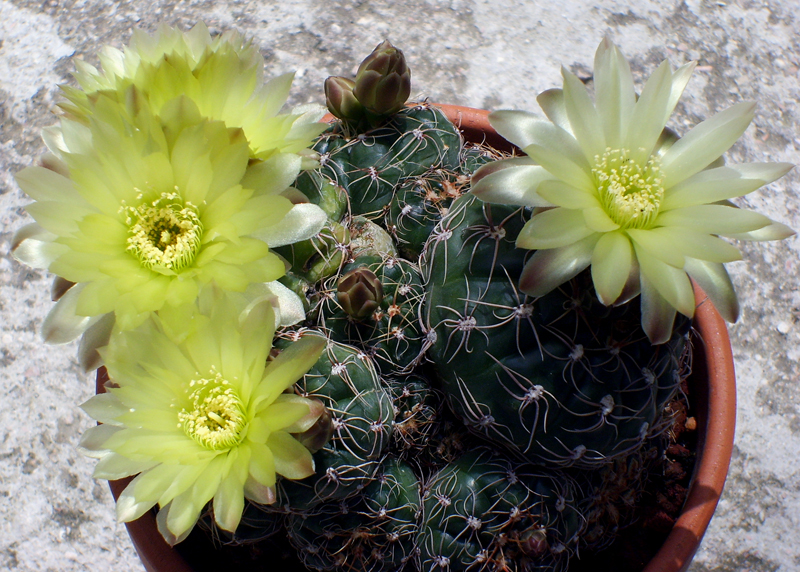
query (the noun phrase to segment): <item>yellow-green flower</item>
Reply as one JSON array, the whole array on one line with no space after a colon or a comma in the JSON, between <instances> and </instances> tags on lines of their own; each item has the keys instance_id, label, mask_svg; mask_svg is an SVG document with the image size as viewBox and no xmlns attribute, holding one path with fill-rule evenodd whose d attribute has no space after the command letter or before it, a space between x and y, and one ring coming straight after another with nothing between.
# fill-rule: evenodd
<instances>
[{"instance_id":1,"label":"yellow-green flower","mask_svg":"<svg viewBox=\"0 0 800 572\"><path fill-rule=\"evenodd\" d=\"M694 62L673 71L667 60L649 78L637 99L628 63L614 44L604 39L596 52L594 79L595 103L578 77L563 68L564 89L544 91L537 99L549 121L526 112L501 111L490 114L491 126L529 155L493 163L480 169L473 178L473 192L486 202L553 208L538 209L517 237L517 247L535 249L520 278L521 291L540 297L590 266L597 295L605 305L622 303L641 293L642 325L653 344L668 340L676 312L692 317L696 303L689 276L702 287L726 319L734 322L739 312L736 297L723 263L742 258L738 250L720 237L748 240L777 240L794 234L790 229L759 214L736 208L728 199L742 196L784 175L793 165L781 163L757 163L723 166L720 156L740 137L753 118L755 104L740 103L703 122L678 139L664 128L693 71Z\"/></svg>"},{"instance_id":2,"label":"yellow-green flower","mask_svg":"<svg viewBox=\"0 0 800 572\"><path fill-rule=\"evenodd\" d=\"M187 537L205 505L213 499L214 519L223 530L235 531L241 517L245 498L264 504L274 502L276 478L301 479L313 474L313 457L292 434L309 430L322 412L322 405L287 391L317 360L326 343L324 337L305 336L268 362L274 328L272 300L266 299L246 307L212 288L204 290L198 302L187 315L187 307L155 314L138 329L115 336L103 352L111 381L108 392L91 398L82 408L103 425L88 429L79 444L85 454L100 458L93 476L111 480L138 474L116 501L119 521L133 521L157 504L161 508L157 519L161 533L172 545Z\"/></svg>"},{"instance_id":3,"label":"yellow-green flower","mask_svg":"<svg viewBox=\"0 0 800 572\"><path fill-rule=\"evenodd\" d=\"M222 121L229 127L240 127L250 147L252 158L266 159L278 153L304 153L315 137L325 129L325 125L318 122L325 110L320 106L300 108L291 114L278 114L286 101L293 78L292 72L263 83L264 61L256 46L236 32L227 32L213 39L204 24L200 23L187 33L163 25L153 37L134 29L130 45L121 51L107 45L99 51L102 72L81 60L77 60L75 78L81 89L62 85L62 90L69 101L59 105L71 117L83 122L92 115L95 103L101 97L108 97L136 108L146 107L156 116L179 96L190 99L204 117Z\"/></svg>"},{"instance_id":4,"label":"yellow-green flower","mask_svg":"<svg viewBox=\"0 0 800 572\"><path fill-rule=\"evenodd\" d=\"M16 175L20 188L37 201L26 208L36 222L20 230L15 240L14 256L35 267L44 268L76 285L53 308L56 315L71 315L83 321L78 328L65 328L76 335L108 312L114 313L118 329L131 329L165 305L176 306L194 301L201 285L212 281L225 290L244 291L250 284L277 280L285 271L284 261L270 251L270 247L307 239L318 231L327 217L316 205L294 205L280 193L287 191L300 170L300 158L292 153L280 153L252 167L248 142L241 130L203 117L190 99L178 96L155 117L145 107L132 117L126 107L108 98L98 98L87 126L67 119L61 122L63 164L51 158L54 168L28 167Z\"/></svg>"}]
</instances>

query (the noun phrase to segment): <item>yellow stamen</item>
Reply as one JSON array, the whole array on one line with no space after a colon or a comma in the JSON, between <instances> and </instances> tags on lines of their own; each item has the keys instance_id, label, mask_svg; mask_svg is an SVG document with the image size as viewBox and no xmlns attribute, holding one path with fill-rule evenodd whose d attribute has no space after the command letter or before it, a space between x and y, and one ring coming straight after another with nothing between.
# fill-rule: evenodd
<instances>
[{"instance_id":1,"label":"yellow stamen","mask_svg":"<svg viewBox=\"0 0 800 572\"><path fill-rule=\"evenodd\" d=\"M129 226L129 234L127 250L139 259L143 266L151 269L158 268L180 271L192 263L200 249L203 231L203 227L196 207L188 202L184 204L178 193L162 193L160 197L151 203L144 203L136 207L123 206L126 216L126 222Z\"/></svg>"},{"instance_id":2,"label":"yellow stamen","mask_svg":"<svg viewBox=\"0 0 800 572\"><path fill-rule=\"evenodd\" d=\"M615 149L607 148L602 156L595 156L595 165L592 170L602 206L611 219L623 229L636 229L649 228L657 216L664 193L663 178L660 167L660 160L652 155L643 167L629 158L630 151L626 149Z\"/></svg>"},{"instance_id":3,"label":"yellow stamen","mask_svg":"<svg viewBox=\"0 0 800 572\"><path fill-rule=\"evenodd\" d=\"M187 389L192 408L184 408L178 415L181 426L186 434L206 449L213 450L224 450L235 446L241 441L246 421L243 405L240 398L221 375L212 371L213 379L202 378L191 380L190 385L191 391Z\"/></svg>"}]
</instances>

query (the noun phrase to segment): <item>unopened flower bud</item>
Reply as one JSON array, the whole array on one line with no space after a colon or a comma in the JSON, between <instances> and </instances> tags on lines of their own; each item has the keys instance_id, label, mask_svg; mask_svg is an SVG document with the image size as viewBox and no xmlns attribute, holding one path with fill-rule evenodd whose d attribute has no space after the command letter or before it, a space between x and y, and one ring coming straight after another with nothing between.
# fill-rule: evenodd
<instances>
[{"instance_id":1,"label":"unopened flower bud","mask_svg":"<svg viewBox=\"0 0 800 572\"><path fill-rule=\"evenodd\" d=\"M353 92L360 103L365 107L367 111L376 116L388 116L402 109L410 94L411 75L402 51L394 47L387 39L377 46L373 52L361 63L357 73Z\"/></svg>"},{"instance_id":2,"label":"unopened flower bud","mask_svg":"<svg viewBox=\"0 0 800 572\"><path fill-rule=\"evenodd\" d=\"M348 315L357 320L362 320L370 315L379 308L383 298L383 288L381 282L375 274L365 267L359 267L349 272L340 279L337 290L337 299L342 308Z\"/></svg>"},{"instance_id":3,"label":"unopened flower bud","mask_svg":"<svg viewBox=\"0 0 800 572\"><path fill-rule=\"evenodd\" d=\"M365 114L365 110L363 106L354 95L353 90L355 83L354 81L343 77L335 76L329 76L324 83L324 88L327 108L335 117L352 123L356 123L362 120Z\"/></svg>"}]
</instances>

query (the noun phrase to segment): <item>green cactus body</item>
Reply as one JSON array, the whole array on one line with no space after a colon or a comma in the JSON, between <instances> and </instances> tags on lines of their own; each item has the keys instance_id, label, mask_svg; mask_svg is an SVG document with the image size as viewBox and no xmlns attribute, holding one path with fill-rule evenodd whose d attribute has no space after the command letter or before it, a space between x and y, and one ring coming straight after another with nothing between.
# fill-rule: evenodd
<instances>
[{"instance_id":1,"label":"green cactus body","mask_svg":"<svg viewBox=\"0 0 800 572\"><path fill-rule=\"evenodd\" d=\"M364 267L376 275L382 284L383 296L379 307L369 316L362 320L355 320L344 311L337 300L336 292L339 279L331 279L324 289L320 326L324 327L332 339L358 346L374 358L382 373L387 375L403 373L413 368L421 352L423 340L419 329L418 312L423 295L423 286L418 268L410 262L392 256L382 257L371 255L363 255L344 267L340 276L346 276L349 271Z\"/></svg>"},{"instance_id":2,"label":"green cactus body","mask_svg":"<svg viewBox=\"0 0 800 572\"><path fill-rule=\"evenodd\" d=\"M347 228L330 219L317 235L307 240L280 247L274 249L276 253L284 257L290 266L292 275L309 285L333 275L343 266L350 241L350 235ZM281 280L288 288L296 288L295 280L291 279Z\"/></svg>"},{"instance_id":3,"label":"green cactus body","mask_svg":"<svg viewBox=\"0 0 800 572\"><path fill-rule=\"evenodd\" d=\"M433 168L458 168L461 139L458 130L439 110L425 103L404 109L393 115L381 126L351 137L344 126L335 124L323 135L313 148L320 153L320 175L336 187L345 188L349 197L351 214L377 218L382 217L388 206L397 185L405 178L419 176ZM302 175L296 184L297 188L310 196L320 196L323 192L322 183L313 175ZM337 204L335 198L326 199L319 202Z\"/></svg>"},{"instance_id":4,"label":"green cactus body","mask_svg":"<svg viewBox=\"0 0 800 572\"><path fill-rule=\"evenodd\" d=\"M393 441L392 450L405 458L412 459L419 465L421 452L428 446L430 438L440 421L440 414L442 403L442 396L432 387L427 379L421 376L414 374L398 378L389 378L384 380L390 390L393 400L395 417L392 435Z\"/></svg>"},{"instance_id":5,"label":"green cactus body","mask_svg":"<svg viewBox=\"0 0 800 572\"><path fill-rule=\"evenodd\" d=\"M307 568L315 570L357 570L361 572L394 572L402 570L414 555L417 532L417 517L420 507L420 487L417 478L407 463L388 457L383 462L373 481L364 489L363 494L340 501L326 502L307 513L290 515L288 522L289 537Z\"/></svg>"},{"instance_id":6,"label":"green cactus body","mask_svg":"<svg viewBox=\"0 0 800 572\"><path fill-rule=\"evenodd\" d=\"M665 404L677 389L688 321L684 320L669 343L653 347L639 327L639 305L630 304L608 309L597 301L587 272L547 295L534 300L517 291L517 281L525 261L525 251L516 249L513 242L525 221L523 209L484 204L469 194L455 200L448 215L431 235L421 262L428 282L423 313L429 357L434 363L451 406L472 430L529 460L556 466L598 466L639 448L661 418Z\"/></svg>"},{"instance_id":7,"label":"green cactus body","mask_svg":"<svg viewBox=\"0 0 800 572\"><path fill-rule=\"evenodd\" d=\"M583 522L575 506L573 481L564 475L539 473L527 466L513 465L505 458L484 447L469 452L440 470L424 485L423 508L418 541L420 570L479 571L548 571L563 570L571 552L577 543Z\"/></svg>"},{"instance_id":8,"label":"green cactus body","mask_svg":"<svg viewBox=\"0 0 800 572\"><path fill-rule=\"evenodd\" d=\"M327 176L323 175L323 169L303 171L296 180L294 186L306 196L310 202L316 204L327 214L329 219L333 221L340 221L345 213L347 205L347 195L343 187L333 181L337 180L332 176L335 172L328 165L327 169Z\"/></svg>"},{"instance_id":9,"label":"green cactus body","mask_svg":"<svg viewBox=\"0 0 800 572\"><path fill-rule=\"evenodd\" d=\"M509 156L482 144L470 143L466 143L462 150L459 168L459 172L470 177L478 168L484 165L500 159L506 158Z\"/></svg>"},{"instance_id":10,"label":"green cactus body","mask_svg":"<svg viewBox=\"0 0 800 572\"><path fill-rule=\"evenodd\" d=\"M332 415L333 437L322 449L314 453L315 475L299 481L279 480L277 510L291 511L305 511L326 500L339 500L357 493L370 482L384 451L390 443L393 412L391 396L380 382L371 359L358 349L331 341L318 361L295 387L296 391L305 396L320 399ZM295 339L304 332L291 332L288 337ZM275 347L281 347L287 341L278 340ZM319 335L309 332L304 335Z\"/></svg>"},{"instance_id":11,"label":"green cactus body","mask_svg":"<svg viewBox=\"0 0 800 572\"><path fill-rule=\"evenodd\" d=\"M392 147L393 154L401 164L404 177L417 177L434 168L454 169L459 166L462 141L460 133L442 111L431 105L420 103L403 110L393 116L391 123L399 137Z\"/></svg>"},{"instance_id":12,"label":"green cactus body","mask_svg":"<svg viewBox=\"0 0 800 572\"><path fill-rule=\"evenodd\" d=\"M392 199L386 221L386 226L397 241L401 253L409 259L416 260L419 256L427 239L435 226L447 212L450 205L455 198L461 195L469 180L467 176L443 169L437 169L418 177L405 180L396 191Z\"/></svg>"},{"instance_id":13,"label":"green cactus body","mask_svg":"<svg viewBox=\"0 0 800 572\"><path fill-rule=\"evenodd\" d=\"M500 154L483 147L470 144L462 149L459 166L454 170L441 168L431 170L418 177L405 179L396 191L387 214L385 226L397 241L400 252L409 259L414 260L418 259L428 238L436 225L447 213L453 200L468 191L471 175L480 166L501 158Z\"/></svg>"},{"instance_id":14,"label":"green cactus body","mask_svg":"<svg viewBox=\"0 0 800 572\"><path fill-rule=\"evenodd\" d=\"M321 207L325 204L336 205L338 211L340 199L343 203L337 217L337 211L324 209L332 220L339 221L346 208L346 190L349 185L349 176L350 166L348 160L351 143L340 131L337 124L332 124L327 130L320 135L317 141L312 147L319 155L320 166L318 170L306 171L300 174L294 185L312 200L317 196ZM324 183L330 183L337 192L333 193Z\"/></svg>"}]
</instances>

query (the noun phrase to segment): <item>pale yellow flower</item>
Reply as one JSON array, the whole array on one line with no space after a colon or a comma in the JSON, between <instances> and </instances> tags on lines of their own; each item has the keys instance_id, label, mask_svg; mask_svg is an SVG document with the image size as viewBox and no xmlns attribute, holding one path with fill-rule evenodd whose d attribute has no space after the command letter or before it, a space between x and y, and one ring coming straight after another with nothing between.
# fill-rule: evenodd
<instances>
[{"instance_id":1,"label":"pale yellow flower","mask_svg":"<svg viewBox=\"0 0 800 572\"><path fill-rule=\"evenodd\" d=\"M274 332L273 300L266 299L246 307L213 288L204 290L196 306L165 310L147 320L140 328L115 335L103 353L112 384L107 391L90 399L82 407L102 425L88 429L80 443L83 453L99 458L94 477L112 480L138 474L116 501L119 521L132 521L157 504L161 509L157 519L161 533L172 545L187 537L205 505L212 500L216 523L224 530L234 531L240 522L245 498L264 504L274 502L276 478L301 479L313 474L313 457L292 435L309 429L322 412L321 404L286 391L316 362L326 343L323 337L307 336L287 347L273 361L267 361Z\"/></svg>"},{"instance_id":2,"label":"pale yellow flower","mask_svg":"<svg viewBox=\"0 0 800 572\"><path fill-rule=\"evenodd\" d=\"M222 121L229 127L242 128L254 158L265 159L279 153L305 153L315 137L327 127L318 122L325 110L320 106L304 106L289 114L279 114L288 96L294 73L283 74L264 83L264 61L256 46L237 32L231 31L212 38L204 23L199 23L187 33L163 24L153 37L139 30L134 30L130 44L121 51L106 45L99 51L102 71L81 60L75 60L77 70L74 76L81 88L62 86L62 90L69 101L60 105L70 117L83 122L93 114L94 103L102 96L136 107L148 107L153 115L158 115L178 97L185 97L192 101L204 117Z\"/></svg>"},{"instance_id":3,"label":"pale yellow flower","mask_svg":"<svg viewBox=\"0 0 800 572\"><path fill-rule=\"evenodd\" d=\"M691 318L696 304L689 277L702 287L726 319L735 322L738 312L736 297L723 263L741 259L738 249L719 237L747 240L777 240L794 234L790 229L759 214L736 208L728 199L742 196L784 175L793 165L778 163L756 163L722 166L721 155L740 137L753 118L753 103L740 103L697 125L679 140L664 128L693 71L694 63L673 70L665 60L649 79L637 99L628 63L614 44L605 39L596 52L594 79L595 103L580 80L564 68L564 89L544 91L537 99L549 121L527 112L499 111L489 115L493 128L529 155L493 163L480 169L473 178L473 192L486 202L553 208L538 209L517 237L517 247L535 250L520 276L520 290L540 297L590 266L597 295L604 304L619 304L641 294L643 328L652 342L660 343L670 338L676 310Z\"/></svg>"},{"instance_id":4,"label":"pale yellow flower","mask_svg":"<svg viewBox=\"0 0 800 572\"><path fill-rule=\"evenodd\" d=\"M108 313L114 313L118 329L131 329L165 305L175 306L193 302L201 285L212 281L225 290L244 291L250 284L273 281L285 273L284 261L270 251L270 247L308 238L318 231L326 217L318 207L310 214L280 194L290 187L299 170L299 163L280 153L262 162L257 172L251 171L249 145L241 130L202 117L189 99L179 98L157 118L145 108L131 117L124 106L102 97L97 103L87 126L69 120L61 123L67 151L62 154L64 173L43 167L30 167L17 174L18 185L36 201L25 208L37 222L22 229L15 239L14 255L24 262L47 270L77 284L59 302L53 312L85 319L79 328L66 328L72 334Z\"/></svg>"}]
</instances>

